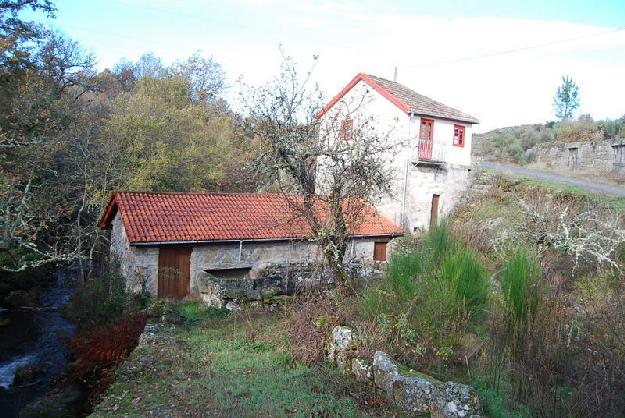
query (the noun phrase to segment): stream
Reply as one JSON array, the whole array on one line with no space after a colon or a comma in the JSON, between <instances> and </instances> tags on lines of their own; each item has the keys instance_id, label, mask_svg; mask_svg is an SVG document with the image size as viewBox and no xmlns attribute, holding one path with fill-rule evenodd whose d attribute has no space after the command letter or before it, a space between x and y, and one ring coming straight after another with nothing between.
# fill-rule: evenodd
<instances>
[{"instance_id":1,"label":"stream","mask_svg":"<svg viewBox=\"0 0 625 418\"><path fill-rule=\"evenodd\" d=\"M10 310L0 307L0 321L6 325L0 326L0 417L16 417L21 409L36 398L46 393L51 387L55 378L64 371L69 361L69 354L66 343L73 334L75 327L60 314L59 309L66 304L76 289L76 282L72 275L59 269L55 274L57 283L40 294L41 309L20 309ZM24 366L34 366L38 372L32 381L19 385L14 382L16 370Z\"/></svg>"}]
</instances>

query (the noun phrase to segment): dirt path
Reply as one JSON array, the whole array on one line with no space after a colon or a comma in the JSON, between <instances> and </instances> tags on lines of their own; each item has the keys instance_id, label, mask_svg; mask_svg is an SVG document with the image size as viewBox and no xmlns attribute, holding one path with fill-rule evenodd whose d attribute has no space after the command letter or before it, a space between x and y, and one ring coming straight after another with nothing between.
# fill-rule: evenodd
<instances>
[{"instance_id":1,"label":"dirt path","mask_svg":"<svg viewBox=\"0 0 625 418\"><path fill-rule=\"evenodd\" d=\"M507 174L519 175L535 179L545 180L579 187L592 192L605 194L615 196L625 196L625 187L613 186L601 183L589 181L538 170L521 167L515 165L484 161L480 163L483 168Z\"/></svg>"}]
</instances>

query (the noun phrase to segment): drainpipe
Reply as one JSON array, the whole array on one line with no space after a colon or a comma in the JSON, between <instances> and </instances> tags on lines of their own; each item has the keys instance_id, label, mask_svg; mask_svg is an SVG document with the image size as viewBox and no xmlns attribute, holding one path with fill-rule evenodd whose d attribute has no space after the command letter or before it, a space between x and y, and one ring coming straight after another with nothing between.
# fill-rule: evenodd
<instances>
[{"instance_id":1,"label":"drainpipe","mask_svg":"<svg viewBox=\"0 0 625 418\"><path fill-rule=\"evenodd\" d=\"M238 262L241 262L242 258L242 250L243 242L241 239L239 242L239 247Z\"/></svg>"}]
</instances>

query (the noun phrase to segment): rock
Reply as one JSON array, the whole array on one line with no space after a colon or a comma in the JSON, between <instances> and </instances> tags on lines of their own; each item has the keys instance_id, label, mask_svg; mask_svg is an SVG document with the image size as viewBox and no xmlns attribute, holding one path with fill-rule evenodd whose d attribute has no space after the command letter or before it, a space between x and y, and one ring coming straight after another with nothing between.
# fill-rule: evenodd
<instances>
[{"instance_id":1,"label":"rock","mask_svg":"<svg viewBox=\"0 0 625 418\"><path fill-rule=\"evenodd\" d=\"M349 352L356 349L352 330L350 328L342 326L335 326L332 332L332 339L327 348L328 358L331 362L335 363L340 369L345 371L350 356Z\"/></svg>"},{"instance_id":2,"label":"rock","mask_svg":"<svg viewBox=\"0 0 625 418\"><path fill-rule=\"evenodd\" d=\"M476 416L480 410L479 398L474 389L466 385L452 382L445 382L436 386L436 394L432 410L432 414L439 414L444 417L461 417Z\"/></svg>"},{"instance_id":3,"label":"rock","mask_svg":"<svg viewBox=\"0 0 625 418\"><path fill-rule=\"evenodd\" d=\"M25 385L34 381L37 376L43 373L43 369L33 364L27 364L16 369L13 384L15 386L20 386Z\"/></svg>"},{"instance_id":4,"label":"rock","mask_svg":"<svg viewBox=\"0 0 625 418\"><path fill-rule=\"evenodd\" d=\"M479 400L474 390L466 385L450 382L443 383L431 377L424 374L413 372L400 373L397 366L391 360L386 353L379 351L374 354L373 365L373 373L376 386L385 391L387 399L412 415L432 414L432 416L449 418L456 417L479 416L480 409Z\"/></svg>"},{"instance_id":5,"label":"rock","mask_svg":"<svg viewBox=\"0 0 625 418\"><path fill-rule=\"evenodd\" d=\"M376 386L386 392L388 398L391 398L393 393L393 384L399 373L396 365L392 363L390 359L386 353L379 351L374 353L373 362L373 373Z\"/></svg>"},{"instance_id":6,"label":"rock","mask_svg":"<svg viewBox=\"0 0 625 418\"><path fill-rule=\"evenodd\" d=\"M237 304L231 301L230 301L226 303L225 308L226 309L232 312L233 311L240 311L241 309L241 307Z\"/></svg>"},{"instance_id":7,"label":"rock","mask_svg":"<svg viewBox=\"0 0 625 418\"><path fill-rule=\"evenodd\" d=\"M36 399L21 410L19 416L24 418L37 417L71 417L84 415L83 409L84 395L78 387L70 387L63 390L49 394L44 397Z\"/></svg>"},{"instance_id":8,"label":"rock","mask_svg":"<svg viewBox=\"0 0 625 418\"><path fill-rule=\"evenodd\" d=\"M373 379L372 366L366 360L359 358L353 358L351 364L351 370L357 381L369 381Z\"/></svg>"},{"instance_id":9,"label":"rock","mask_svg":"<svg viewBox=\"0 0 625 418\"><path fill-rule=\"evenodd\" d=\"M39 305L39 296L37 290L33 289L28 291L24 290L16 290L12 291L5 297L4 302L7 306L16 308L23 307L35 307Z\"/></svg>"}]
</instances>

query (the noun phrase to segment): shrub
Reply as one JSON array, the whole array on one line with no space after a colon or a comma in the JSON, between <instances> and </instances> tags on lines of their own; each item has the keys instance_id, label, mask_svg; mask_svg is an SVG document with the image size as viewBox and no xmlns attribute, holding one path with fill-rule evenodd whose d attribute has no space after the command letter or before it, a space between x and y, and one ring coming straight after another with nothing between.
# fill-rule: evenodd
<instances>
[{"instance_id":1,"label":"shrub","mask_svg":"<svg viewBox=\"0 0 625 418\"><path fill-rule=\"evenodd\" d=\"M207 306L206 304L199 302L186 302L180 303L176 306L176 312L185 324L193 324L204 320L222 318L229 315L230 311L226 309Z\"/></svg>"},{"instance_id":2,"label":"shrub","mask_svg":"<svg viewBox=\"0 0 625 418\"><path fill-rule=\"evenodd\" d=\"M502 271L501 282L503 298L505 303L505 309L510 326L517 326L521 324L526 324L531 318L535 312L538 304L539 292L539 282L541 274L540 263L537 257L529 254L527 248L521 248L505 263Z\"/></svg>"},{"instance_id":3,"label":"shrub","mask_svg":"<svg viewBox=\"0 0 625 418\"><path fill-rule=\"evenodd\" d=\"M361 312L376 322L389 341L397 347L396 355L415 366L431 367L447 361L454 355L457 348L462 346L465 334L471 331L474 322L484 310L489 297L489 282L486 272L472 251L454 241L445 224L429 232L418 246L395 255L390 261L383 280L379 287L369 289L363 296L360 304Z\"/></svg>"},{"instance_id":4,"label":"shrub","mask_svg":"<svg viewBox=\"0 0 625 418\"><path fill-rule=\"evenodd\" d=\"M72 356L75 360L68 372L68 378L72 381L86 386L89 396L87 402L87 410L97 403L100 396L115 379L114 371L132 351L137 345L146 321L145 315L136 313L122 319L114 325L85 333L73 339L70 345Z\"/></svg>"},{"instance_id":5,"label":"shrub","mask_svg":"<svg viewBox=\"0 0 625 418\"><path fill-rule=\"evenodd\" d=\"M98 329L118 322L122 317L125 311L133 310L133 304L134 300L127 290L124 278L118 273L107 273L99 277L94 278L87 282L72 298L65 308L65 312L81 329L85 330Z\"/></svg>"}]
</instances>

